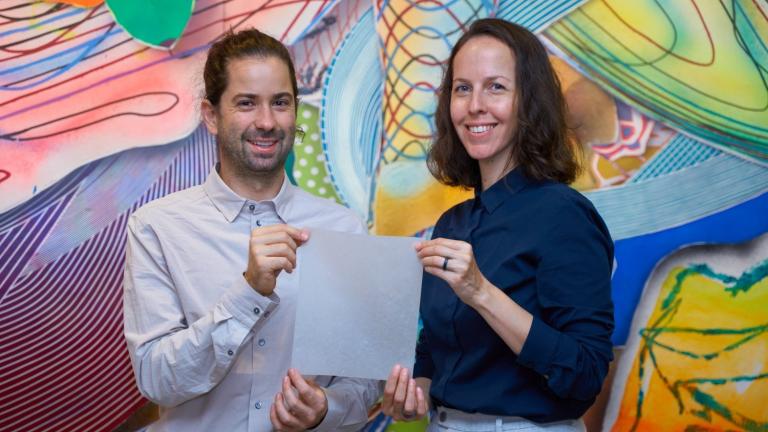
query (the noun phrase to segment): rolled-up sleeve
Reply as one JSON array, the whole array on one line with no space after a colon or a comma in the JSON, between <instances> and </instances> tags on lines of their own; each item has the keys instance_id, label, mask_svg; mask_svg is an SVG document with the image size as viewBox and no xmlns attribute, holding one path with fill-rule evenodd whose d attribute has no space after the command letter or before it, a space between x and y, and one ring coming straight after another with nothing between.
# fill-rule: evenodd
<instances>
[{"instance_id":1,"label":"rolled-up sleeve","mask_svg":"<svg viewBox=\"0 0 768 432\"><path fill-rule=\"evenodd\" d=\"M278 296L263 297L250 288L242 277L235 277L233 283L210 311L194 322L187 323L163 255L161 243L153 229L134 215L128 223L125 272L124 277L124 332L137 384L142 395L162 406L175 406L209 391L220 382L235 360L237 351L250 337L252 328L264 314L256 312L273 310L279 301Z\"/></svg>"},{"instance_id":2,"label":"rolled-up sleeve","mask_svg":"<svg viewBox=\"0 0 768 432\"><path fill-rule=\"evenodd\" d=\"M520 363L536 371L545 378L547 386L560 397L581 400L591 400L599 393L612 357L611 336L614 328L613 309L611 298L611 272L613 260L613 245L607 228L594 209L589 204L567 201L558 212L560 223L550 231L550 236L545 243L549 245L541 255L536 277L537 298L542 311L540 317L534 317L531 329L518 358Z\"/></svg>"},{"instance_id":3,"label":"rolled-up sleeve","mask_svg":"<svg viewBox=\"0 0 768 432\"><path fill-rule=\"evenodd\" d=\"M323 432L342 431L356 431L361 429L368 421L369 408L375 404L383 391L383 382L375 380L338 377L333 377L330 382L324 389L328 404L328 410L324 419L313 431Z\"/></svg>"}]
</instances>

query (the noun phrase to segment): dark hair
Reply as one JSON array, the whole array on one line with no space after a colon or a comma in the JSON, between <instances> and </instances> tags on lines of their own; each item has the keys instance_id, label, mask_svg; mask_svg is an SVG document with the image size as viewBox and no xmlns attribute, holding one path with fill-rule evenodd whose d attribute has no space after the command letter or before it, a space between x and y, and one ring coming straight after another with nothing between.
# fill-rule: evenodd
<instances>
[{"instance_id":1,"label":"dark hair","mask_svg":"<svg viewBox=\"0 0 768 432\"><path fill-rule=\"evenodd\" d=\"M296 75L294 66L287 48L278 40L256 29L251 28L234 33L230 30L210 47L204 69L205 97L213 106L218 106L221 97L228 85L227 64L232 60L252 56L264 58L275 57L283 61L288 66L294 97L297 102L294 107L298 107L298 92Z\"/></svg>"},{"instance_id":2,"label":"dark hair","mask_svg":"<svg viewBox=\"0 0 768 432\"><path fill-rule=\"evenodd\" d=\"M516 66L515 77L517 96L517 127L511 139L511 161L518 165L527 177L536 180L552 180L565 183L574 181L580 168L570 143L570 137L565 118L565 103L560 84L548 58L546 50L536 36L523 27L500 19L488 18L475 21L453 47L438 95L438 103L435 116L436 128L435 138L428 157L429 170L437 180L446 185L473 188L482 187L478 162L470 157L462 144L452 123L450 110L453 75L453 62L458 51L471 39L478 36L490 36L502 42L510 48L514 56Z\"/></svg>"}]
</instances>

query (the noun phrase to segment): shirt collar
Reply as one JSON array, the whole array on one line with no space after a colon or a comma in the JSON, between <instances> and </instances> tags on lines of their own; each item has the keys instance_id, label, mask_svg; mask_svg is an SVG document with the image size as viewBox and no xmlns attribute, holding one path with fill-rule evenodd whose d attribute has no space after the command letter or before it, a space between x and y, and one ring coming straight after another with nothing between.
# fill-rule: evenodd
<instances>
[{"instance_id":1,"label":"shirt collar","mask_svg":"<svg viewBox=\"0 0 768 432\"><path fill-rule=\"evenodd\" d=\"M223 180L218 173L219 164L216 164L215 168L211 171L202 187L213 204L222 214L229 223L233 222L245 206L250 201L236 194ZM290 218L291 201L295 193L295 186L291 185L286 176L284 176L282 185L278 193L274 198L261 201L262 202L273 202L277 215L284 221L288 222Z\"/></svg>"},{"instance_id":2,"label":"shirt collar","mask_svg":"<svg viewBox=\"0 0 768 432\"><path fill-rule=\"evenodd\" d=\"M521 190L533 182L523 172L522 168L516 167L484 191L475 190L476 199L483 208L490 214L501 205L508 197Z\"/></svg>"}]
</instances>

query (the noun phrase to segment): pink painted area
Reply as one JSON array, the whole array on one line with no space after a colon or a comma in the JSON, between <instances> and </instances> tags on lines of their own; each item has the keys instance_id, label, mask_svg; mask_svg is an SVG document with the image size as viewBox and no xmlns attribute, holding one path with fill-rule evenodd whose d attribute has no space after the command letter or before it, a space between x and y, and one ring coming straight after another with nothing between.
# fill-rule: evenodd
<instances>
[{"instance_id":1,"label":"pink painted area","mask_svg":"<svg viewBox=\"0 0 768 432\"><path fill-rule=\"evenodd\" d=\"M45 79L45 72L58 65L66 66L76 57L78 45L103 36L110 30L116 33L107 37L83 59L64 73L27 89L0 92L0 137L0 172L9 173L0 182L0 213L28 200L35 190L39 191L51 185L76 168L94 160L131 148L166 144L182 138L191 133L199 123L198 109L202 92L202 67L206 46L231 26L240 29L253 26L272 35L286 39L300 35L327 2L292 1L256 2L237 0L224 5L210 1L197 1L196 9L201 12L193 15L179 44L170 52L151 49L131 39L128 34L115 27L110 14L102 13L103 6L79 15L73 15L49 25L29 25L25 31L14 33L10 42L34 39L14 46L14 52L0 52L0 70L13 71L0 76L0 85L17 88ZM72 26L64 38L60 32L46 33L65 24ZM48 59L69 49L74 51L56 62ZM195 52L180 59L178 53Z\"/></svg>"}]
</instances>

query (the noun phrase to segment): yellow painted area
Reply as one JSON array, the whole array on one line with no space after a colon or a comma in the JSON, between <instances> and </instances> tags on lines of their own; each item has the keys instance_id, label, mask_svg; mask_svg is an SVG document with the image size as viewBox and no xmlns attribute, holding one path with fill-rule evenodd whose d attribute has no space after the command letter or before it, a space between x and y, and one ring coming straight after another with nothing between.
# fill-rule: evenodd
<instances>
[{"instance_id":1,"label":"yellow painted area","mask_svg":"<svg viewBox=\"0 0 768 432\"><path fill-rule=\"evenodd\" d=\"M472 196L472 192L443 186L437 183L426 170L427 152L432 143L434 113L437 99L435 91L440 85L445 60L449 57L451 46L462 32L462 24L476 17L480 4L476 1L453 3L443 8L426 5L419 7L409 0L393 0L380 4L382 9L378 15L376 29L383 48L382 57L385 76L383 104L383 126L384 136L373 204L373 232L380 235L411 235L433 226L441 214L450 207Z\"/></svg>"},{"instance_id":2,"label":"yellow painted area","mask_svg":"<svg viewBox=\"0 0 768 432\"><path fill-rule=\"evenodd\" d=\"M765 408L768 400L768 378L754 378L768 372L768 332L764 329L768 322L768 277L751 287L748 291L732 295L721 282L700 275L690 276L682 283L678 301L665 310L662 305L675 285L675 276L683 270L677 267L665 280L653 311L645 326L646 334L653 328L661 331L642 342L633 362L623 395L611 395L622 398L618 416L612 431L684 431L694 425L711 430L741 430L740 425L752 424L759 429L768 422L768 412ZM711 397L714 403L727 409L730 419L691 397L694 389ZM642 400L642 412L638 421L638 404L641 387L645 388ZM644 371L644 379L640 377L641 358ZM715 334L701 334L708 329ZM726 334L735 330L740 334Z\"/></svg>"},{"instance_id":3,"label":"yellow painted area","mask_svg":"<svg viewBox=\"0 0 768 432\"><path fill-rule=\"evenodd\" d=\"M378 235L388 235L409 236L428 227L433 226L444 211L461 202L473 197L473 192L457 188L450 188L435 182L430 182L425 188L418 192L405 196L391 194L385 189L378 189L373 210L376 216L372 232Z\"/></svg>"},{"instance_id":4,"label":"yellow painted area","mask_svg":"<svg viewBox=\"0 0 768 432\"><path fill-rule=\"evenodd\" d=\"M667 118L677 127L697 136L724 144L742 153L758 155L765 153L768 93L760 63L765 51L757 41L765 39L768 28L760 2L674 1L657 2L649 0L627 1L592 0L548 28L545 33L557 45L614 94L643 107L643 111L659 119Z\"/></svg>"}]
</instances>

